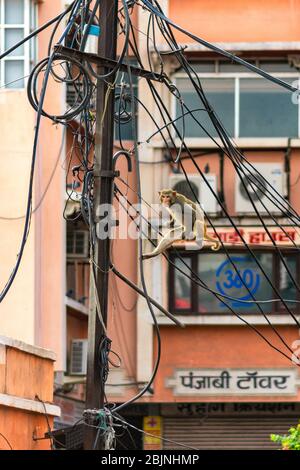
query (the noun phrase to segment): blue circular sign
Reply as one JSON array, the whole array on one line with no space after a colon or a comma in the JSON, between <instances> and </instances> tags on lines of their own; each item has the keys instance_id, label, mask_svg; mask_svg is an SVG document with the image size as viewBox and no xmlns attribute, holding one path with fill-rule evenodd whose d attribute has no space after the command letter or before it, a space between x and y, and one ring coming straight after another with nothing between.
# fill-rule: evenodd
<instances>
[{"instance_id":1,"label":"blue circular sign","mask_svg":"<svg viewBox=\"0 0 300 470\"><path fill-rule=\"evenodd\" d=\"M256 266L253 260L249 257L236 257L231 257L231 260L225 260L217 269L216 274L216 288L221 294L235 297L238 301L232 303L233 306L248 307L252 305L251 303L247 303L247 304L239 302L238 300L251 300L253 295L257 292L260 286L260 274L255 270ZM232 264L231 261L236 265L237 271Z\"/></svg>"}]
</instances>

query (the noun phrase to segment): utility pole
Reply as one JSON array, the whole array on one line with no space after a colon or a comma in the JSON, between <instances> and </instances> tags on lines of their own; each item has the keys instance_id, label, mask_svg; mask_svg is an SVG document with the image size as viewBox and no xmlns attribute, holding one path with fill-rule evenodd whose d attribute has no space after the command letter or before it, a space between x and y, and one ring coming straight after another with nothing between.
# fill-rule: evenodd
<instances>
[{"instance_id":1,"label":"utility pole","mask_svg":"<svg viewBox=\"0 0 300 470\"><path fill-rule=\"evenodd\" d=\"M109 256L110 250L110 238L101 239L96 238L95 255L95 261L100 269L96 269L96 281L94 285L92 272L91 276L90 303L88 334L88 354L86 396L86 410L103 409L104 403L104 385L100 379L101 369L99 350L101 340L105 334L105 330L99 319L99 315L103 317L104 324L107 325L108 293L108 286L110 262ZM98 80L97 87L96 118L95 153L94 170L94 199L93 218L97 221L97 210L101 204L112 204L113 164L114 109L114 88L115 74L111 74L106 80ZM116 60L118 2L110 0L102 0L99 10L100 26L100 33L98 43L98 55L112 60ZM85 450L93 449L97 434L97 429L86 426L84 445ZM97 66L98 74L107 74L111 69L104 66ZM100 435L95 449L104 449L104 443ZM97 296L99 300L101 312L98 311L96 297Z\"/></svg>"}]
</instances>

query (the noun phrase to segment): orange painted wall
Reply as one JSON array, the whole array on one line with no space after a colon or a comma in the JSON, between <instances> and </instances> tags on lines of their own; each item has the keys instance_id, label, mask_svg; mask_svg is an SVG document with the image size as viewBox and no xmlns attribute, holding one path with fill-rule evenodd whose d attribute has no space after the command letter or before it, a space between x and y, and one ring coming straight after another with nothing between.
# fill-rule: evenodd
<instances>
[{"instance_id":1,"label":"orange painted wall","mask_svg":"<svg viewBox=\"0 0 300 470\"><path fill-rule=\"evenodd\" d=\"M35 441L32 439L33 433L38 437L44 437L44 433L48 430L45 416L8 408L0 406L0 432L7 438L11 445L13 450L50 450L50 442L48 439ZM0 434L0 450L10 450L8 445ZM49 417L49 422L52 430L53 426L53 418Z\"/></svg>"},{"instance_id":2,"label":"orange painted wall","mask_svg":"<svg viewBox=\"0 0 300 470\"><path fill-rule=\"evenodd\" d=\"M36 355L14 347L7 346L0 344L1 351L0 372L0 393L9 398L11 402L17 403L18 399L23 399L35 401L37 396L44 402L48 403L52 403L53 399L53 382L54 378L53 369L53 360ZM43 437L48 430L48 425L44 413L24 410L18 407L0 405L0 450L10 450L3 436L8 440L14 450L50 450L50 443L48 439L35 441L32 436ZM53 416L48 415L50 427L53 429Z\"/></svg>"},{"instance_id":3,"label":"orange painted wall","mask_svg":"<svg viewBox=\"0 0 300 470\"><path fill-rule=\"evenodd\" d=\"M218 42L244 42L279 41L299 41L300 37L299 25L300 19L300 0L254 0L250 2L238 0L191 0L187 1L188 5L185 9L183 0L169 0L169 16L174 22L207 40ZM192 41L181 33L176 33L177 39L182 42L190 42Z\"/></svg>"},{"instance_id":4,"label":"orange painted wall","mask_svg":"<svg viewBox=\"0 0 300 470\"><path fill-rule=\"evenodd\" d=\"M256 333L245 326L223 326L188 326L184 329L172 327L161 327L162 351L162 358L157 378L154 385L155 393L153 400L162 402L175 401L181 402L214 401L238 401L265 401L295 401L295 397L250 396L228 397L223 396L219 397L195 397L173 396L172 389L164 387L166 378L173 376L175 368L279 368L286 368L293 367L290 361L268 346ZM278 331L290 347L295 340L299 339L298 327L282 326L277 326ZM287 351L269 327L257 327L274 345L282 350ZM296 399L300 400L300 390Z\"/></svg>"},{"instance_id":5,"label":"orange painted wall","mask_svg":"<svg viewBox=\"0 0 300 470\"><path fill-rule=\"evenodd\" d=\"M5 385L2 393L34 400L36 395L44 401L51 402L53 395L53 362L12 348L7 348L6 369Z\"/></svg>"}]
</instances>

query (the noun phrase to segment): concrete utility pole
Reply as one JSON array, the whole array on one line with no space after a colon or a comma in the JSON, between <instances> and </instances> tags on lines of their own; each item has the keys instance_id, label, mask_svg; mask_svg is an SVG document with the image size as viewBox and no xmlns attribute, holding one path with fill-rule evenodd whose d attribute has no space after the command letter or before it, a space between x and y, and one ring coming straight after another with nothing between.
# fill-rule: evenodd
<instances>
[{"instance_id":1,"label":"concrete utility pole","mask_svg":"<svg viewBox=\"0 0 300 470\"><path fill-rule=\"evenodd\" d=\"M96 286L94 286L93 278L91 274L90 304L88 334L88 355L86 401L86 410L102 409L104 405L104 385L100 379L101 369L99 353L99 347L102 339L105 335L105 331L99 319L99 314L103 316L105 326L107 322L108 296L108 282L110 262L109 256L110 250L110 241L108 236L106 239L96 239L95 254L95 261L100 269L96 269ZM101 204L112 204L113 164L114 109L114 90L115 74L111 74L106 80L98 80L97 89L95 150L94 173L94 220L97 220L97 209ZM99 11L100 25L100 32L98 44L98 55L109 59L116 60L118 2L110 0L102 0ZM84 446L86 450L93 449L97 434L97 429L86 427ZM98 74L107 74L111 69L104 66L97 66ZM104 449L104 442L100 435L95 449ZM101 311L98 312L95 289L97 290Z\"/></svg>"}]
</instances>

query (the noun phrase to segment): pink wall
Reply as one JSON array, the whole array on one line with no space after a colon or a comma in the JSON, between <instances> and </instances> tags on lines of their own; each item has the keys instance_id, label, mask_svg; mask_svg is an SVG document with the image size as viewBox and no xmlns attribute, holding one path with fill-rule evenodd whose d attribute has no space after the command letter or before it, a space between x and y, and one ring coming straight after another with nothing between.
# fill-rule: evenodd
<instances>
[{"instance_id":1,"label":"pink wall","mask_svg":"<svg viewBox=\"0 0 300 470\"><path fill-rule=\"evenodd\" d=\"M65 309L64 305L65 285L65 224L62 216L64 204L64 173L61 167L61 163L64 158L64 150L60 162L41 208L37 213L36 235L37 239L36 244L36 344L54 350L58 355L58 360L56 364L56 369L60 370L64 368L65 329ZM62 127L53 125L50 120L43 118L41 126L36 174L36 200L39 200L48 182L57 158L62 140ZM39 26L62 11L62 3L58 0L48 1L39 4L38 17ZM45 109L57 110L57 113L61 111L63 100L63 89L53 86L50 80L46 96ZM47 29L39 37L39 60L47 56L47 50L51 29Z\"/></svg>"},{"instance_id":2,"label":"pink wall","mask_svg":"<svg viewBox=\"0 0 300 470\"><path fill-rule=\"evenodd\" d=\"M122 368L124 366L129 377L135 378L136 372L136 314L137 296L134 290L127 286L123 281L119 279L113 274L110 275L109 302L110 305L108 326L109 336L112 340L112 349L122 356ZM137 242L134 240L127 240L119 239L112 242L112 262L121 273L137 285ZM136 187L136 181L135 172L127 173L126 160L121 157L117 167L121 172L121 176L132 188ZM129 190L128 194L128 198L131 203L136 203L137 199L136 194ZM126 194L126 186L116 179L116 182L122 192Z\"/></svg>"}]
</instances>

